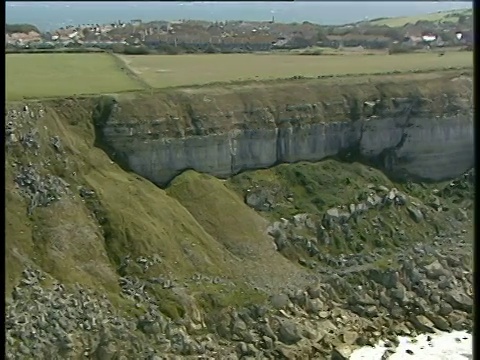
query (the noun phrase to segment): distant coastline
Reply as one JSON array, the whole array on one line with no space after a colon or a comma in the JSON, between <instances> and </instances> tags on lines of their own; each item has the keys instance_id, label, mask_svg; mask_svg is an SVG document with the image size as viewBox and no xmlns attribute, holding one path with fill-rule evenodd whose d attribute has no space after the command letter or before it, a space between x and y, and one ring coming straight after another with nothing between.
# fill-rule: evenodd
<instances>
[{"instance_id":1,"label":"distant coastline","mask_svg":"<svg viewBox=\"0 0 480 360\"><path fill-rule=\"evenodd\" d=\"M136 18L146 21L162 20L194 19L210 21L240 20L251 21L269 21L273 15L278 22L286 23L307 21L325 25L339 25L362 20L368 18L406 16L463 8L472 8L472 2L408 2L398 3L364 2L358 3L341 2L251 3L246 3L170 2L156 2L136 3L132 2L112 3L99 1L94 4L87 2L6 2L6 23L24 23L35 24L42 31L48 31L69 25L76 25L84 23L108 23L119 20L126 21Z\"/></svg>"}]
</instances>

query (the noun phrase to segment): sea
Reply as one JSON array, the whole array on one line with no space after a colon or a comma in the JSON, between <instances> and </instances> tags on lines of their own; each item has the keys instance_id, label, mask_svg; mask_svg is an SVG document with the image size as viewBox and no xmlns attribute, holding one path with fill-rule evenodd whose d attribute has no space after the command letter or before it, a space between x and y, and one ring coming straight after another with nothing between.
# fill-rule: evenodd
<instances>
[{"instance_id":1,"label":"sea","mask_svg":"<svg viewBox=\"0 0 480 360\"><path fill-rule=\"evenodd\" d=\"M398 2L394 1L372 2L357 1L353 2L343 1L327 2L304 1L266 2L211 2L205 1L161 2L133 2L129 1L115 2L97 1L87 2L81 1L75 2L57 1L53 2L35 1L6 1L6 23L27 23L36 25L42 31L51 31L65 26L96 23L101 24L111 23L120 20L124 22L139 18L143 21L164 20L169 21L185 19L192 19L210 21L240 20L249 21L269 21L273 19L278 22L290 23L307 21L319 24L330 25L338 25L382 17L409 16L465 8L472 8L473 1L441 1L435 2L423 1L419 2L413 1Z\"/></svg>"},{"instance_id":2,"label":"sea","mask_svg":"<svg viewBox=\"0 0 480 360\"><path fill-rule=\"evenodd\" d=\"M426 335L422 334L414 338L403 337L399 337L399 344L394 353L387 358L390 360L473 360L473 346L472 335L464 331L455 331L453 332L438 332L434 334ZM380 360L387 349L384 342L380 342L374 347L364 347L357 350L351 355L350 360Z\"/></svg>"}]
</instances>

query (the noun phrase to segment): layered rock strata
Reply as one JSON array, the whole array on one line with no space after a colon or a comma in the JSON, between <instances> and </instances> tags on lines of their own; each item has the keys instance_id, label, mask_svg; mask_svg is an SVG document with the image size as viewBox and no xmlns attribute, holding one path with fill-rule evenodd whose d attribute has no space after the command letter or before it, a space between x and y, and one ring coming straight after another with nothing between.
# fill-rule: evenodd
<instances>
[{"instance_id":1,"label":"layered rock strata","mask_svg":"<svg viewBox=\"0 0 480 360\"><path fill-rule=\"evenodd\" d=\"M184 170L191 169L224 178L243 171L270 167L276 164L303 161L318 161L328 157L348 157L374 164L391 175L437 181L459 176L474 165L472 84L470 76L446 75L434 78L401 80L380 78L357 84L328 84L323 80L309 80L302 85L294 83L276 84L268 88L233 88L215 92L211 90L178 90L165 94L149 95L135 103L121 100L103 106L109 108L96 118L100 140L110 149L110 155L119 159L133 171L160 185L164 185ZM153 108L142 117L142 106Z\"/></svg>"}]
</instances>

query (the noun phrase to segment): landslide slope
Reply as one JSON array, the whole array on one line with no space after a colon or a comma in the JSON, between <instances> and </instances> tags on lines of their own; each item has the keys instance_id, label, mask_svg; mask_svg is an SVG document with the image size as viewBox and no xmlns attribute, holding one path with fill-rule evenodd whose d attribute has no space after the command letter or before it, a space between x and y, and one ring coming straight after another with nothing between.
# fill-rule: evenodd
<instances>
[{"instance_id":1,"label":"landslide slope","mask_svg":"<svg viewBox=\"0 0 480 360\"><path fill-rule=\"evenodd\" d=\"M95 134L91 120L94 107L93 99L41 102L25 104L8 104L6 162L6 223L7 297L20 278L22 270L27 266L40 267L54 278L68 284L77 283L94 287L109 294L118 294L118 277L125 272L143 273L136 265L125 270L124 258L157 257L159 262L150 271L181 279L190 277L197 273L234 279L243 278L245 272L262 263L261 259L248 257L250 253L265 253L267 247L273 248L268 242L263 219L225 188L224 193L215 193L217 197L229 199L230 212L237 214L238 227L255 223L260 224L240 237L231 237L234 229L222 230L202 221L215 216L214 210L205 213L203 219L194 217L195 210L184 206L160 188L132 173L126 172L108 158L103 151L95 147ZM276 274L280 276L294 272L294 268L278 254L270 250L269 255L280 262ZM233 250L232 246L248 246L254 246L245 253ZM203 207L206 199L197 198L199 206ZM210 179L211 186L216 186L214 179ZM247 266L242 260L248 260Z\"/></svg>"}]
</instances>

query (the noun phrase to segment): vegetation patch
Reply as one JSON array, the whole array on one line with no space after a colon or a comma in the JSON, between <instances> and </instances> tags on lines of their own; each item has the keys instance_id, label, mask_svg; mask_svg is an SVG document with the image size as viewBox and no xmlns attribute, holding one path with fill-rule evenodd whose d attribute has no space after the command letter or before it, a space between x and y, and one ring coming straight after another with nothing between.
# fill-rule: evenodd
<instances>
[{"instance_id":1,"label":"vegetation patch","mask_svg":"<svg viewBox=\"0 0 480 360\"><path fill-rule=\"evenodd\" d=\"M472 9L465 9L463 10L457 10L443 11L435 13L423 15L404 17L384 18L374 19L369 22L369 24L373 25L395 27L400 27L404 26L408 24L414 24L418 22L434 22L438 23L445 22L457 23L463 17L470 16L474 15Z\"/></svg>"},{"instance_id":2,"label":"vegetation patch","mask_svg":"<svg viewBox=\"0 0 480 360\"><path fill-rule=\"evenodd\" d=\"M291 260L300 260L306 266L312 265L307 261L302 259L311 258L316 259L318 254L327 252L335 255L353 253L368 253L380 249L392 252L409 244L425 241L434 236L446 233L451 226L452 212L448 210L456 197L436 197L439 191L432 185L419 185L394 183L378 170L356 163L344 163L333 160L328 160L316 163L283 164L267 170L250 171L235 176L227 181L227 186L235 191L272 223L279 222L271 230L280 251ZM436 186L451 188L450 184L436 184ZM363 204L375 204L367 211ZM279 225L286 220L289 225ZM465 195L472 189L466 189Z\"/></svg>"}]
</instances>

